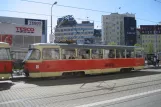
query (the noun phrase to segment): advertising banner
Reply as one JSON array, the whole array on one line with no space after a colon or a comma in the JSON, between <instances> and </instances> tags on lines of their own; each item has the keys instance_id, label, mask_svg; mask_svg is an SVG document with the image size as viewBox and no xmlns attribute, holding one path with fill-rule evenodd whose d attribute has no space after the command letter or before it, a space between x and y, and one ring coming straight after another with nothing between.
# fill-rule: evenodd
<instances>
[{"instance_id":1,"label":"advertising banner","mask_svg":"<svg viewBox=\"0 0 161 107\"><path fill-rule=\"evenodd\" d=\"M39 26L31 25L20 25L14 24L0 23L0 34L4 34L19 35L23 35L21 36L25 35L28 36L26 35L31 36L42 36L42 32L41 34L42 30L43 29Z\"/></svg>"}]
</instances>

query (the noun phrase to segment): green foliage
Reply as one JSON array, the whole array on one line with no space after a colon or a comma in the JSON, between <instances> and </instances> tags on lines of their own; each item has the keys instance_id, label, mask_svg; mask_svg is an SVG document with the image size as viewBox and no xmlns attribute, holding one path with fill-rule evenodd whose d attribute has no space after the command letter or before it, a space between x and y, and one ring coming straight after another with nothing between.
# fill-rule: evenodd
<instances>
[{"instance_id":1,"label":"green foliage","mask_svg":"<svg viewBox=\"0 0 161 107\"><path fill-rule=\"evenodd\" d=\"M136 44L133 46L141 47L141 45L140 44Z\"/></svg>"},{"instance_id":2,"label":"green foliage","mask_svg":"<svg viewBox=\"0 0 161 107\"><path fill-rule=\"evenodd\" d=\"M114 42L110 42L110 43L107 44L109 45L118 45Z\"/></svg>"},{"instance_id":3,"label":"green foliage","mask_svg":"<svg viewBox=\"0 0 161 107\"><path fill-rule=\"evenodd\" d=\"M148 52L149 54L153 54L154 52L153 45L154 44L150 43L148 45Z\"/></svg>"}]
</instances>

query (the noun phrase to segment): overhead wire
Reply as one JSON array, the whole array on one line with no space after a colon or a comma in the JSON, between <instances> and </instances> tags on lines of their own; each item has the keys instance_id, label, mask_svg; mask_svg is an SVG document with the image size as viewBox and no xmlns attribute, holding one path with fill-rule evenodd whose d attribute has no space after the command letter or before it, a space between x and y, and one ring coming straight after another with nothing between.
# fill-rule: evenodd
<instances>
[{"instance_id":1,"label":"overhead wire","mask_svg":"<svg viewBox=\"0 0 161 107\"><path fill-rule=\"evenodd\" d=\"M109 12L100 10L96 10L92 9L79 7L69 6L56 4L55 6L59 6L63 7L72 8L84 10L92 11L106 13L112 13L114 12ZM44 2L40 2L32 0L20 0L22 1L34 3L44 4L48 5L52 5L54 4ZM158 23L158 22L146 19L144 19L136 17L136 19L145 21L154 23ZM159 2L161 3L161 1L157 0L153 0ZM102 22L100 21L96 21L92 20L95 22Z\"/></svg>"},{"instance_id":2,"label":"overhead wire","mask_svg":"<svg viewBox=\"0 0 161 107\"><path fill-rule=\"evenodd\" d=\"M44 14L36 13L24 12L20 11L6 10L0 10L1 11L12 12L16 13L29 14L37 15L44 16L48 16L49 18L50 15L48 14ZM59 16L53 15L52 16L56 17L59 18L59 17L63 17L64 16ZM85 19L79 18L75 18L75 19L82 20L87 20ZM90 20L88 21L100 22L102 21L98 21Z\"/></svg>"},{"instance_id":3,"label":"overhead wire","mask_svg":"<svg viewBox=\"0 0 161 107\"><path fill-rule=\"evenodd\" d=\"M86 8L79 7L69 6L56 4L55 6L58 6L72 8L79 9L92 11L106 13L113 13L111 12L104 11L100 10L97 10ZM50 5L54 5L50 3L41 2L30 0L20 0L23 1L36 3Z\"/></svg>"}]
</instances>

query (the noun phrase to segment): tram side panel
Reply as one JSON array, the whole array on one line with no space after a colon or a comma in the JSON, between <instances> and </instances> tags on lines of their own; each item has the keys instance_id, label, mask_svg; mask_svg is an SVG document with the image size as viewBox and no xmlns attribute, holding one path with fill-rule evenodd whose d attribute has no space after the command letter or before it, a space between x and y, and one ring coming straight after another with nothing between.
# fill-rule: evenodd
<instances>
[{"instance_id":1,"label":"tram side panel","mask_svg":"<svg viewBox=\"0 0 161 107\"><path fill-rule=\"evenodd\" d=\"M45 60L41 62L33 63L26 63L26 69L28 69L30 74L30 77L42 77L59 76L63 76L61 75L65 72L78 72L82 71L86 73L84 74L95 74L111 72L118 72L121 70L119 69L125 68L142 69L144 66L144 59L140 58L120 58L116 59L93 59L91 60L87 59L79 60L75 59L71 60Z\"/></svg>"}]
</instances>

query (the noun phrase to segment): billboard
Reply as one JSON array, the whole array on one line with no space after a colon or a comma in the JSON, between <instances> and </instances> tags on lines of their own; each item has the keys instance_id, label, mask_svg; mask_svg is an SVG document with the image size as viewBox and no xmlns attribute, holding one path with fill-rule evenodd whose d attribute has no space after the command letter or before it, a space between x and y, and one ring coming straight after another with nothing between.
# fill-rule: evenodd
<instances>
[{"instance_id":1,"label":"billboard","mask_svg":"<svg viewBox=\"0 0 161 107\"><path fill-rule=\"evenodd\" d=\"M42 38L41 42L46 43L47 41L47 21L46 20L32 19L25 19L25 25L31 25L40 26L42 29L41 34L42 32L42 37L41 40Z\"/></svg>"},{"instance_id":2,"label":"billboard","mask_svg":"<svg viewBox=\"0 0 161 107\"><path fill-rule=\"evenodd\" d=\"M31 36L42 36L42 32L41 34L42 30L41 27L39 27L34 25L30 26L32 25L24 25L12 24L4 23L0 23L0 34L6 34L17 35L21 35L22 36L23 35L28 36L26 35Z\"/></svg>"},{"instance_id":3,"label":"billboard","mask_svg":"<svg viewBox=\"0 0 161 107\"><path fill-rule=\"evenodd\" d=\"M125 45L132 46L136 44L136 38L137 40L136 35L136 21L134 17L124 17L124 25L125 39Z\"/></svg>"}]
</instances>

